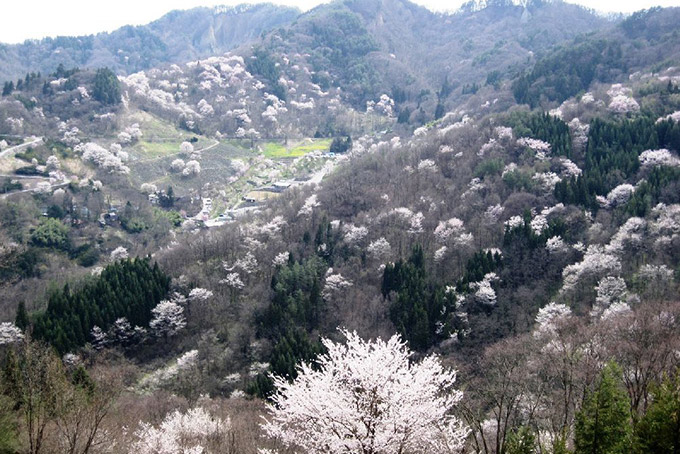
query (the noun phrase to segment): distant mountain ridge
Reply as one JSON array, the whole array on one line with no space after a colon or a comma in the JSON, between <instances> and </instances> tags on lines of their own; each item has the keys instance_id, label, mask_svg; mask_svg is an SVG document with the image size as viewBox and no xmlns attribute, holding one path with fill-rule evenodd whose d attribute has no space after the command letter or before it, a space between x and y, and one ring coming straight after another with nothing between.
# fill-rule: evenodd
<instances>
[{"instance_id":1,"label":"distant mountain ridge","mask_svg":"<svg viewBox=\"0 0 680 454\"><path fill-rule=\"evenodd\" d=\"M86 36L45 38L41 40L28 40L20 44L0 44L0 80L9 80L24 76L28 72L53 72L60 63L67 67L109 67L119 74L128 74L168 63L180 63L226 52L275 28L289 24L300 14L299 9L264 3L263 4L208 8L202 7L181 11L173 11L146 25L138 26L125 26L112 32Z\"/></svg>"},{"instance_id":2,"label":"distant mountain ridge","mask_svg":"<svg viewBox=\"0 0 680 454\"><path fill-rule=\"evenodd\" d=\"M340 87L349 94L353 105L358 106L385 93L392 95L394 86L405 92L396 95L413 101L420 107L422 101L436 102L435 96L440 97L445 80L451 85L443 92L465 85L478 83L494 71L498 79L511 79L533 61L535 55L558 44L568 42L580 35L611 27L613 23L587 9L560 1L531 1L518 5L511 1L499 0L486 2L483 8L462 9L454 14L435 13L406 0L339 0L316 8L302 15L288 27L272 30L259 44L273 55L306 55L306 61L315 72L317 81ZM240 49L247 55L248 49Z\"/></svg>"}]
</instances>

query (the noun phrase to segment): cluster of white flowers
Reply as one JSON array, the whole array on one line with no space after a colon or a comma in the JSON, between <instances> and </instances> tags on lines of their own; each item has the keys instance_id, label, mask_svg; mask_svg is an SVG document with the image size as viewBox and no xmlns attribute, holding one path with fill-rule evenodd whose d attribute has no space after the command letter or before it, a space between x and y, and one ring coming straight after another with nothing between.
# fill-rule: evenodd
<instances>
[{"instance_id":1,"label":"cluster of white flowers","mask_svg":"<svg viewBox=\"0 0 680 454\"><path fill-rule=\"evenodd\" d=\"M547 229L549 225L548 223L547 216L542 214L540 214L533 217L530 223L530 227L535 235L540 235Z\"/></svg>"},{"instance_id":2,"label":"cluster of white flowers","mask_svg":"<svg viewBox=\"0 0 680 454\"><path fill-rule=\"evenodd\" d=\"M406 207L400 207L391 209L387 214L383 214L378 217L379 220L387 216L394 216L399 218L404 221L410 226L416 225L423 220L418 221L417 216L412 210Z\"/></svg>"},{"instance_id":3,"label":"cluster of white flowers","mask_svg":"<svg viewBox=\"0 0 680 454\"><path fill-rule=\"evenodd\" d=\"M225 270L229 272L237 269L242 271L248 275L254 273L258 268L258 263L255 257L251 252L247 252L244 256L236 260L233 266L228 266L227 262L223 262L223 266Z\"/></svg>"},{"instance_id":4,"label":"cluster of white flowers","mask_svg":"<svg viewBox=\"0 0 680 454\"><path fill-rule=\"evenodd\" d=\"M536 173L532 178L544 192L552 192L557 184L562 180L556 173L552 172L543 172L541 173Z\"/></svg>"},{"instance_id":5,"label":"cluster of white flowers","mask_svg":"<svg viewBox=\"0 0 680 454\"><path fill-rule=\"evenodd\" d=\"M207 301L213 297L213 292L209 290L204 288L197 287L193 289L189 292L188 299L192 301Z\"/></svg>"},{"instance_id":6,"label":"cluster of white flowers","mask_svg":"<svg viewBox=\"0 0 680 454\"><path fill-rule=\"evenodd\" d=\"M276 255L272 261L272 265L275 267L277 266L281 266L285 265L288 261L290 254L288 251L284 251Z\"/></svg>"},{"instance_id":7,"label":"cluster of white flowers","mask_svg":"<svg viewBox=\"0 0 680 454\"><path fill-rule=\"evenodd\" d=\"M436 164L433 160L429 159L426 159L419 162L417 167L418 171L423 172L437 172L438 168Z\"/></svg>"},{"instance_id":8,"label":"cluster of white flowers","mask_svg":"<svg viewBox=\"0 0 680 454\"><path fill-rule=\"evenodd\" d=\"M652 232L657 235L672 239L680 235L680 204L676 204L668 205L661 203L654 207L652 213L654 220L651 224Z\"/></svg>"},{"instance_id":9,"label":"cluster of white flowers","mask_svg":"<svg viewBox=\"0 0 680 454\"><path fill-rule=\"evenodd\" d=\"M636 100L632 96L632 91L630 88L624 87L620 84L613 84L607 93L610 98L609 110L615 113L624 114L631 112L639 112L640 107Z\"/></svg>"},{"instance_id":10,"label":"cluster of white flowers","mask_svg":"<svg viewBox=\"0 0 680 454\"><path fill-rule=\"evenodd\" d=\"M35 187L33 189L34 192L38 194L46 194L50 192L51 190L51 184L46 181L42 181L37 183Z\"/></svg>"},{"instance_id":11,"label":"cluster of white flowers","mask_svg":"<svg viewBox=\"0 0 680 454\"><path fill-rule=\"evenodd\" d=\"M190 154L194 152L194 147L191 143L187 141L183 141L180 145L180 151L181 153Z\"/></svg>"},{"instance_id":12,"label":"cluster of white flowers","mask_svg":"<svg viewBox=\"0 0 680 454\"><path fill-rule=\"evenodd\" d=\"M628 298L628 291L625 281L619 277L607 276L600 280L596 286L597 296L592 309L590 313L591 317L596 318L601 317L613 304L618 303L627 304L625 302ZM620 311L621 307L618 308Z\"/></svg>"},{"instance_id":13,"label":"cluster of white flowers","mask_svg":"<svg viewBox=\"0 0 680 454\"><path fill-rule=\"evenodd\" d=\"M605 251L609 253L620 254L623 252L626 247L634 249L641 245L646 235L647 222L645 219L638 217L631 217L620 227L615 235L611 239L609 243L605 248Z\"/></svg>"},{"instance_id":14,"label":"cluster of white flowers","mask_svg":"<svg viewBox=\"0 0 680 454\"><path fill-rule=\"evenodd\" d=\"M482 281L471 284L471 288L475 290L474 296L477 301L485 305L492 306L496 304L496 293L492 286L492 283L498 280L498 276L494 273L487 273L482 280Z\"/></svg>"},{"instance_id":15,"label":"cluster of white flowers","mask_svg":"<svg viewBox=\"0 0 680 454\"><path fill-rule=\"evenodd\" d=\"M153 317L149 324L149 326L157 336L167 337L168 336L173 336L186 326L186 320L183 313L183 308L178 304L172 301L164 300L159 303L152 311Z\"/></svg>"},{"instance_id":16,"label":"cluster of white flowers","mask_svg":"<svg viewBox=\"0 0 680 454\"><path fill-rule=\"evenodd\" d=\"M676 122L680 122L680 111L676 111L671 114L664 116L666 117L661 117L656 121L659 122L666 120L671 120Z\"/></svg>"},{"instance_id":17,"label":"cluster of white flowers","mask_svg":"<svg viewBox=\"0 0 680 454\"><path fill-rule=\"evenodd\" d=\"M264 224L255 230L257 233L268 237L274 236L280 233L282 229L287 223L283 217L279 215L272 218L268 223Z\"/></svg>"},{"instance_id":18,"label":"cluster of white flowers","mask_svg":"<svg viewBox=\"0 0 680 454\"><path fill-rule=\"evenodd\" d=\"M310 99L302 101L298 101L292 100L290 101L290 105L301 111L313 111L316 106L315 100L310 98Z\"/></svg>"},{"instance_id":19,"label":"cluster of white flowers","mask_svg":"<svg viewBox=\"0 0 680 454\"><path fill-rule=\"evenodd\" d=\"M545 159L546 155L551 152L551 145L544 141L537 139L523 137L517 140L517 144L530 149L536 153L537 158L541 159Z\"/></svg>"},{"instance_id":20,"label":"cluster of white flowers","mask_svg":"<svg viewBox=\"0 0 680 454\"><path fill-rule=\"evenodd\" d=\"M119 246L111 252L110 256L110 260L112 261L116 261L120 260L127 259L129 256L128 252L126 248L122 246Z\"/></svg>"},{"instance_id":21,"label":"cluster of white flowers","mask_svg":"<svg viewBox=\"0 0 680 454\"><path fill-rule=\"evenodd\" d=\"M513 229L521 226L524 225L524 219L522 216L516 215L505 221L504 226L509 229Z\"/></svg>"},{"instance_id":22,"label":"cluster of white flowers","mask_svg":"<svg viewBox=\"0 0 680 454\"><path fill-rule=\"evenodd\" d=\"M441 243L445 243L451 236L459 236L465 232L464 226L464 222L458 218L454 217L444 221L440 221L434 231L434 235L436 240Z\"/></svg>"},{"instance_id":23,"label":"cluster of white flowers","mask_svg":"<svg viewBox=\"0 0 680 454\"><path fill-rule=\"evenodd\" d=\"M505 166L502 173L502 175L504 178L507 174L515 172L518 170L518 167L516 163L513 162L506 165Z\"/></svg>"},{"instance_id":24,"label":"cluster of white flowers","mask_svg":"<svg viewBox=\"0 0 680 454\"><path fill-rule=\"evenodd\" d=\"M415 137L422 137L426 135L428 130L428 129L425 125L414 130L413 135Z\"/></svg>"},{"instance_id":25,"label":"cluster of white flowers","mask_svg":"<svg viewBox=\"0 0 680 454\"><path fill-rule=\"evenodd\" d=\"M194 160L189 160L191 161L187 161L182 171L182 176L187 177L196 175L200 174L201 170L200 164L198 161Z\"/></svg>"},{"instance_id":26,"label":"cluster of white flowers","mask_svg":"<svg viewBox=\"0 0 680 454\"><path fill-rule=\"evenodd\" d=\"M340 291L352 286L353 284L351 281L345 278L339 273L334 273L333 268L329 268L326 273L324 287L322 291L322 295L325 300L329 300L333 295Z\"/></svg>"},{"instance_id":27,"label":"cluster of white flowers","mask_svg":"<svg viewBox=\"0 0 680 454\"><path fill-rule=\"evenodd\" d=\"M597 245L590 245L581 261L566 267L563 271L563 291L568 291L574 289L584 278L600 278L607 275L615 275L620 273L621 269L621 260L615 255L605 251L604 247Z\"/></svg>"},{"instance_id":28,"label":"cluster of white flowers","mask_svg":"<svg viewBox=\"0 0 680 454\"><path fill-rule=\"evenodd\" d=\"M382 453L412 452L451 453L461 451L470 431L450 412L462 398L462 393L453 388L456 372L443 367L439 358L433 354L415 362L405 343L396 335L388 340L363 341L356 333L343 332L347 342L335 343L327 339L321 340L329 353L320 356L314 364L304 363L299 367L297 379L292 383L287 377L274 377L274 384L277 391L269 408L271 417L262 427L266 435L283 443L289 451L293 447L307 453L357 453L361 452ZM380 402L377 410L375 402Z\"/></svg>"},{"instance_id":29,"label":"cluster of white flowers","mask_svg":"<svg viewBox=\"0 0 680 454\"><path fill-rule=\"evenodd\" d=\"M465 200L467 198L481 191L487 187L480 178L472 178L468 184L468 189L461 195L461 199Z\"/></svg>"},{"instance_id":30,"label":"cluster of white flowers","mask_svg":"<svg viewBox=\"0 0 680 454\"><path fill-rule=\"evenodd\" d=\"M588 135L590 126L589 123L582 123L579 118L575 118L568 123L569 127L573 140L573 145L577 148L584 149L587 144L588 140Z\"/></svg>"},{"instance_id":31,"label":"cluster of white flowers","mask_svg":"<svg viewBox=\"0 0 680 454\"><path fill-rule=\"evenodd\" d=\"M563 304L552 302L540 309L535 319L536 323L533 334L535 338L553 337L556 333L559 324L570 318L572 313L570 308Z\"/></svg>"},{"instance_id":32,"label":"cluster of white flowers","mask_svg":"<svg viewBox=\"0 0 680 454\"><path fill-rule=\"evenodd\" d=\"M386 259L390 256L391 252L391 246L389 242L383 237L371 242L367 248L367 254L373 259L382 261Z\"/></svg>"},{"instance_id":33,"label":"cluster of white flowers","mask_svg":"<svg viewBox=\"0 0 680 454\"><path fill-rule=\"evenodd\" d=\"M490 138L488 142L483 145L480 149L477 154L478 157L482 157L493 152L502 150L502 147L498 141L494 138Z\"/></svg>"},{"instance_id":34,"label":"cluster of white flowers","mask_svg":"<svg viewBox=\"0 0 680 454\"><path fill-rule=\"evenodd\" d=\"M619 317L623 315L630 314L632 311L630 307L627 303L623 302L616 302L612 304L602 313L601 318L603 320L611 320Z\"/></svg>"},{"instance_id":35,"label":"cluster of white flowers","mask_svg":"<svg viewBox=\"0 0 680 454\"><path fill-rule=\"evenodd\" d=\"M136 440L129 451L139 454L197 454L206 453L205 448L218 441L226 442L227 435L232 427L229 418L223 419L211 415L201 407L197 407L182 413L177 410L167 415L158 428L142 422L134 433Z\"/></svg>"},{"instance_id":36,"label":"cluster of white flowers","mask_svg":"<svg viewBox=\"0 0 680 454\"><path fill-rule=\"evenodd\" d=\"M2 322L0 325L0 345L5 345L14 343L18 342L22 340L24 336L22 331L15 324L11 322Z\"/></svg>"},{"instance_id":37,"label":"cluster of white flowers","mask_svg":"<svg viewBox=\"0 0 680 454\"><path fill-rule=\"evenodd\" d=\"M674 273L672 269L665 265L658 265L646 264L641 266L638 272L638 278L648 283L651 282L656 282L660 281L665 282L669 282L673 280Z\"/></svg>"},{"instance_id":38,"label":"cluster of white flowers","mask_svg":"<svg viewBox=\"0 0 680 454\"><path fill-rule=\"evenodd\" d=\"M151 194L155 193L159 190L158 189L156 185L151 183L143 183L140 187L140 191L146 194Z\"/></svg>"},{"instance_id":39,"label":"cluster of white flowers","mask_svg":"<svg viewBox=\"0 0 680 454\"><path fill-rule=\"evenodd\" d=\"M305 202L298 212L298 216L310 216L315 208L320 207L320 202L318 202L316 193L306 198Z\"/></svg>"},{"instance_id":40,"label":"cluster of white flowers","mask_svg":"<svg viewBox=\"0 0 680 454\"><path fill-rule=\"evenodd\" d=\"M232 272L227 274L227 276L219 281L220 284L223 284L235 290L239 290L244 289L245 285L241 279L238 272Z\"/></svg>"},{"instance_id":41,"label":"cluster of white flowers","mask_svg":"<svg viewBox=\"0 0 680 454\"><path fill-rule=\"evenodd\" d=\"M448 247L446 246L442 246L434 252L434 261L438 263L442 261L448 251Z\"/></svg>"},{"instance_id":42,"label":"cluster of white flowers","mask_svg":"<svg viewBox=\"0 0 680 454\"><path fill-rule=\"evenodd\" d=\"M624 205L629 201L635 191L635 187L629 184L621 184L610 191L604 201L605 203L604 207L609 207L613 208Z\"/></svg>"},{"instance_id":43,"label":"cluster of white flowers","mask_svg":"<svg viewBox=\"0 0 680 454\"><path fill-rule=\"evenodd\" d=\"M170 166L172 171L175 172L182 172L185 167L186 164L185 164L184 160L178 158L172 161Z\"/></svg>"},{"instance_id":44,"label":"cluster of white flowers","mask_svg":"<svg viewBox=\"0 0 680 454\"><path fill-rule=\"evenodd\" d=\"M49 170L56 170L60 169L61 165L57 156L53 155L52 155L47 158L46 163L46 169Z\"/></svg>"},{"instance_id":45,"label":"cluster of white flowers","mask_svg":"<svg viewBox=\"0 0 680 454\"><path fill-rule=\"evenodd\" d=\"M382 94L378 102L372 101L368 101L366 105L366 112L369 113L374 112L391 118L394 114L394 102L387 94Z\"/></svg>"},{"instance_id":46,"label":"cluster of white flowers","mask_svg":"<svg viewBox=\"0 0 680 454\"><path fill-rule=\"evenodd\" d=\"M495 205L490 205L486 210L484 214L484 218L490 223L488 224L493 224L497 223L503 214L505 210L499 203Z\"/></svg>"},{"instance_id":47,"label":"cluster of white flowers","mask_svg":"<svg viewBox=\"0 0 680 454\"><path fill-rule=\"evenodd\" d=\"M581 96L581 100L580 100L582 104L587 105L591 104L595 102L595 99L592 93L590 92L588 92Z\"/></svg>"},{"instance_id":48,"label":"cluster of white flowers","mask_svg":"<svg viewBox=\"0 0 680 454\"><path fill-rule=\"evenodd\" d=\"M82 151L82 156L83 160L91 162L100 168L109 172L127 174L130 172L130 168L123 164L123 160L127 158L127 154L121 151L117 153L116 152L112 152L94 143L91 142L83 145L77 145L75 148L76 151Z\"/></svg>"},{"instance_id":49,"label":"cluster of white flowers","mask_svg":"<svg viewBox=\"0 0 680 454\"><path fill-rule=\"evenodd\" d=\"M11 132L15 134L20 134L22 131L24 120L23 118L7 117L5 121L5 122L10 129Z\"/></svg>"},{"instance_id":50,"label":"cluster of white flowers","mask_svg":"<svg viewBox=\"0 0 680 454\"><path fill-rule=\"evenodd\" d=\"M569 247L560 236L554 236L547 239L546 243L546 247L547 251L551 254L559 254L568 251Z\"/></svg>"},{"instance_id":51,"label":"cluster of white flowers","mask_svg":"<svg viewBox=\"0 0 680 454\"><path fill-rule=\"evenodd\" d=\"M503 126L499 126L495 128L494 129L494 133L498 139L498 140L503 141L507 141L512 140L513 136L513 133L512 128Z\"/></svg>"},{"instance_id":52,"label":"cluster of white flowers","mask_svg":"<svg viewBox=\"0 0 680 454\"><path fill-rule=\"evenodd\" d=\"M198 111L201 115L206 116L211 116L215 114L214 108L204 99L202 99L198 102L197 107Z\"/></svg>"},{"instance_id":53,"label":"cluster of white flowers","mask_svg":"<svg viewBox=\"0 0 680 454\"><path fill-rule=\"evenodd\" d=\"M680 167L680 159L667 149L659 149L657 150L649 150L643 151L639 157L640 162L643 167L670 166L671 167Z\"/></svg>"},{"instance_id":54,"label":"cluster of white flowers","mask_svg":"<svg viewBox=\"0 0 680 454\"><path fill-rule=\"evenodd\" d=\"M562 175L565 177L577 177L582 174L582 170L573 162L567 158L561 157L559 161L563 169Z\"/></svg>"},{"instance_id":55,"label":"cluster of white flowers","mask_svg":"<svg viewBox=\"0 0 680 454\"><path fill-rule=\"evenodd\" d=\"M611 98L618 96L632 96L632 89L625 87L620 83L615 83L617 84L612 84L608 91L607 90L607 95Z\"/></svg>"},{"instance_id":56,"label":"cluster of white flowers","mask_svg":"<svg viewBox=\"0 0 680 454\"><path fill-rule=\"evenodd\" d=\"M62 141L67 145L72 147L80 143L81 141L79 137L80 131L77 127L73 127L67 130L67 124L62 122L59 129L63 132Z\"/></svg>"},{"instance_id":57,"label":"cluster of white flowers","mask_svg":"<svg viewBox=\"0 0 680 454\"><path fill-rule=\"evenodd\" d=\"M124 316L115 320L106 334L100 327L95 325L90 332L91 342L95 349L100 349L111 344L119 345L125 347L140 341L146 336L147 332L143 327L137 326L133 327L129 321Z\"/></svg>"},{"instance_id":58,"label":"cluster of white flowers","mask_svg":"<svg viewBox=\"0 0 680 454\"><path fill-rule=\"evenodd\" d=\"M424 216L422 212L418 212L413 214L410 220L410 224L409 229L406 231L411 234L418 234L424 232L422 224L424 220Z\"/></svg>"},{"instance_id":59,"label":"cluster of white flowers","mask_svg":"<svg viewBox=\"0 0 680 454\"><path fill-rule=\"evenodd\" d=\"M354 245L357 244L367 236L369 232L367 228L363 226L356 226L350 223L343 226L344 238L343 236L344 241L350 245Z\"/></svg>"},{"instance_id":60,"label":"cluster of white flowers","mask_svg":"<svg viewBox=\"0 0 680 454\"><path fill-rule=\"evenodd\" d=\"M138 389L149 390L155 390L164 385L169 384L176 380L180 374L189 371L197 365L199 352L197 350L189 350L176 359L178 360L172 362L166 366L158 369L147 375L142 378L137 385Z\"/></svg>"},{"instance_id":61,"label":"cluster of white flowers","mask_svg":"<svg viewBox=\"0 0 680 454\"><path fill-rule=\"evenodd\" d=\"M138 123L136 123L126 127L126 128L118 134L117 138L119 143L124 145L129 144L138 140L143 136L142 132Z\"/></svg>"},{"instance_id":62,"label":"cluster of white flowers","mask_svg":"<svg viewBox=\"0 0 680 454\"><path fill-rule=\"evenodd\" d=\"M229 164L232 170L236 175L240 176L245 174L250 168L250 166L244 161L240 159L232 159Z\"/></svg>"},{"instance_id":63,"label":"cluster of white flowers","mask_svg":"<svg viewBox=\"0 0 680 454\"><path fill-rule=\"evenodd\" d=\"M200 114L192 109L189 105L182 101L177 102L174 96L182 97L180 92L175 93L164 91L172 88L171 84L163 85L161 82L155 85L162 88L152 88L152 81L145 72L138 72L125 77L121 78L122 83L127 86L129 94L135 96L144 102L149 103L162 110L181 115L188 119L195 118L199 118ZM182 79L177 79L180 87L187 88Z\"/></svg>"}]
</instances>

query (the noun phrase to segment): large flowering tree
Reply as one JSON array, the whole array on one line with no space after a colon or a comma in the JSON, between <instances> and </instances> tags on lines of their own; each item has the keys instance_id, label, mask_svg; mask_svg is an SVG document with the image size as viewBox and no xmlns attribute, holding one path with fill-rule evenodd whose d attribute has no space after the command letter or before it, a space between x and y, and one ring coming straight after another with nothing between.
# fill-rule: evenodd
<instances>
[{"instance_id":1,"label":"large flowering tree","mask_svg":"<svg viewBox=\"0 0 680 454\"><path fill-rule=\"evenodd\" d=\"M416 363L410 360L411 352L397 334L388 340L364 341L355 333L342 331L348 342L342 344L323 339L328 353L320 356L314 365L300 364L297 380L290 382L284 377L273 377L277 391L269 408L272 417L262 426L266 433L291 448L297 448L306 453L336 453L389 454L405 452L414 453L453 453L461 450L468 431L451 412L462 397L462 392L454 389L456 373L443 367L438 357L433 354Z\"/></svg>"}]
</instances>

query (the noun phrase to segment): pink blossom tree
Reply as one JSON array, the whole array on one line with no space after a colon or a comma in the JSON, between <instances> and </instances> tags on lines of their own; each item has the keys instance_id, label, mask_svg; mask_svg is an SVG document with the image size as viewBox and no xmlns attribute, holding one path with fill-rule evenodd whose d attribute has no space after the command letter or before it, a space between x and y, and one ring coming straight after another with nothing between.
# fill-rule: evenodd
<instances>
[{"instance_id":1,"label":"pink blossom tree","mask_svg":"<svg viewBox=\"0 0 680 454\"><path fill-rule=\"evenodd\" d=\"M262 427L268 436L279 440L288 447L297 447L310 454L336 452L384 454L401 452L420 453L445 453L460 452L469 430L450 412L462 399L462 392L453 388L456 376L455 371L445 369L436 355L428 356L418 362L410 361L411 352L397 334L388 340L363 341L356 333L341 331L347 340L346 344L323 340L328 352L317 359L315 368L310 364L299 365L297 380L290 382L284 377L273 377L277 391L269 408L271 416Z\"/></svg>"}]
</instances>

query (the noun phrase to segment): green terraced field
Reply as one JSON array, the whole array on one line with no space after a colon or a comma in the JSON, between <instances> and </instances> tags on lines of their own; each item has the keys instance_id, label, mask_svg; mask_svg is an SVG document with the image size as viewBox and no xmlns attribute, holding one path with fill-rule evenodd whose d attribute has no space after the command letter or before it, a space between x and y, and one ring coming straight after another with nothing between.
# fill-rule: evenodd
<instances>
[{"instance_id":1,"label":"green terraced field","mask_svg":"<svg viewBox=\"0 0 680 454\"><path fill-rule=\"evenodd\" d=\"M275 159L278 158L294 158L301 157L311 152L319 150L324 151L328 151L332 139L306 139L295 146L289 148L281 144L273 142L269 142L261 145L262 151L266 157Z\"/></svg>"}]
</instances>

